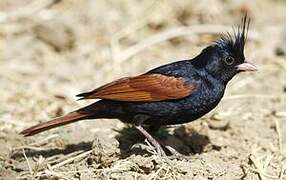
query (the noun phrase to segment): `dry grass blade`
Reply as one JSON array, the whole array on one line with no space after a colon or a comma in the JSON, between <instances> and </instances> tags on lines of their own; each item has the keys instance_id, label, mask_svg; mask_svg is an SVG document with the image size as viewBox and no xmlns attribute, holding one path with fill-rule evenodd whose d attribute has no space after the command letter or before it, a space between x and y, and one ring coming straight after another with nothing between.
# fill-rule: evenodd
<instances>
[{"instance_id":1,"label":"dry grass blade","mask_svg":"<svg viewBox=\"0 0 286 180\"><path fill-rule=\"evenodd\" d=\"M278 137L279 149L281 154L283 154L283 146L282 137L280 129L280 124L278 119L276 117L275 120L275 129L277 133Z\"/></svg>"},{"instance_id":2,"label":"dry grass blade","mask_svg":"<svg viewBox=\"0 0 286 180\"><path fill-rule=\"evenodd\" d=\"M28 146L23 146L12 148L13 153L15 151L17 151L23 149L27 149L31 150L38 151L48 150L49 148L36 147L27 145Z\"/></svg>"},{"instance_id":3,"label":"dry grass blade","mask_svg":"<svg viewBox=\"0 0 286 180\"><path fill-rule=\"evenodd\" d=\"M58 137L60 136L57 134L53 134L51 135L50 135L46 137L43 139L41 139L41 140L34 143L31 143L30 146L40 146L45 144L49 141Z\"/></svg>"},{"instance_id":4,"label":"dry grass blade","mask_svg":"<svg viewBox=\"0 0 286 180\"><path fill-rule=\"evenodd\" d=\"M41 176L46 176L53 177L66 180L69 180L70 178L66 176L66 175L62 173L56 172L49 168L50 169L47 169L43 172L45 173L40 173L38 174L39 178Z\"/></svg>"},{"instance_id":5,"label":"dry grass blade","mask_svg":"<svg viewBox=\"0 0 286 180\"><path fill-rule=\"evenodd\" d=\"M283 178L286 172L286 165L283 165L281 169L281 171L279 177L280 180L281 180L285 179Z\"/></svg>"},{"instance_id":6,"label":"dry grass blade","mask_svg":"<svg viewBox=\"0 0 286 180\"><path fill-rule=\"evenodd\" d=\"M256 168L256 169L251 168L249 169L257 173L258 174L260 179L263 180L267 180L269 178L276 179L280 177L276 176L273 176L266 173L265 172L266 168L264 167L263 166L259 160L257 160L257 159L252 153L249 157L249 158Z\"/></svg>"},{"instance_id":7,"label":"dry grass blade","mask_svg":"<svg viewBox=\"0 0 286 180\"><path fill-rule=\"evenodd\" d=\"M31 177L33 175L33 171L29 161L27 157L24 149L21 151L23 151L23 155L27 163Z\"/></svg>"},{"instance_id":8,"label":"dry grass blade","mask_svg":"<svg viewBox=\"0 0 286 180\"><path fill-rule=\"evenodd\" d=\"M246 168L253 172L257 173L259 176L260 172L263 176L265 176L266 179L275 179L273 180L280 178L278 176L268 175L270 174L263 173L257 169L248 167Z\"/></svg>"},{"instance_id":9,"label":"dry grass blade","mask_svg":"<svg viewBox=\"0 0 286 180\"><path fill-rule=\"evenodd\" d=\"M266 171L266 170L268 167L273 157L273 155L269 154L266 158L265 162L263 166L264 171Z\"/></svg>"},{"instance_id":10,"label":"dry grass blade","mask_svg":"<svg viewBox=\"0 0 286 180\"><path fill-rule=\"evenodd\" d=\"M165 164L159 168L155 173L156 174L151 175L153 176L149 178L149 180L153 180L154 178L154 180L158 178L159 173L164 169L166 165Z\"/></svg>"},{"instance_id":11,"label":"dry grass blade","mask_svg":"<svg viewBox=\"0 0 286 180\"><path fill-rule=\"evenodd\" d=\"M264 170L261 164L256 158L255 156L251 154L249 157L249 158L253 163L254 165L257 169L257 171L256 171L258 174L261 180L267 180L265 176L264 175Z\"/></svg>"},{"instance_id":12,"label":"dry grass blade","mask_svg":"<svg viewBox=\"0 0 286 180\"><path fill-rule=\"evenodd\" d=\"M72 162L77 159L86 157L88 155L93 151L91 150L84 152L74 157L72 157L66 160L52 166L51 165L51 169L55 169L60 167L64 165Z\"/></svg>"}]
</instances>

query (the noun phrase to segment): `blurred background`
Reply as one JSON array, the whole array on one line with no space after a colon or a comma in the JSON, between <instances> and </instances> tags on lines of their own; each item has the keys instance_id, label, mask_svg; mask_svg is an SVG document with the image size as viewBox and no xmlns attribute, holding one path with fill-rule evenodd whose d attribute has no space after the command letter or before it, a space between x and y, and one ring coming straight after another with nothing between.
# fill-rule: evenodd
<instances>
[{"instance_id":1,"label":"blurred background","mask_svg":"<svg viewBox=\"0 0 286 180\"><path fill-rule=\"evenodd\" d=\"M86 145L78 144L84 142L94 142L94 138L111 141L125 125L116 120L109 120L81 122L47 132L31 138L24 138L18 135L18 132L32 125L66 113L92 101L76 101L75 95L82 92L93 89L103 84L124 76L137 75L157 66L182 59L190 59L200 53L202 49L217 39L222 33L229 32L240 23L245 11L251 18L249 36L245 51L245 58L257 65L259 72L241 74L233 79L229 85L223 102L202 121L186 124L184 133L174 130L170 131L166 141L190 153L199 154L206 164L199 161L182 162L186 172L162 169L157 173L159 168L155 165L139 171L123 165L124 172L119 175L114 172L105 176L109 178L155 178L161 178L173 172L170 177L182 179L194 177L232 179L242 177L246 179L259 178L285 179L286 163L285 148L286 114L286 0L255 0L251 1L241 0L234 1L224 0L202 1L186 0L175 1L161 0L136 0L132 1L122 0L0 0L0 7L0 138L0 178L60 177L61 172L65 178L75 177L78 172L63 173L68 169L81 167L93 172L85 177L99 178L104 169L98 173L98 167L88 167L84 160L73 164L67 164L50 172L50 176L44 173L48 164L55 164L71 153L80 151L74 147L72 152L66 152L67 146L73 144L80 149L90 150L90 144ZM140 161L151 161L150 157L128 156L120 161L134 163L141 167ZM197 136L192 136L193 132L207 138L209 146L197 141ZM110 164L103 166L110 171L118 160L106 159ZM50 149L64 149L58 153L45 156L43 152L50 153ZM22 149L28 152L33 152L24 157ZM111 143L115 153L119 148ZM38 147L42 154L34 152ZM48 158L53 158L59 160L54 162ZM81 179L86 173L80 173Z\"/></svg>"}]
</instances>

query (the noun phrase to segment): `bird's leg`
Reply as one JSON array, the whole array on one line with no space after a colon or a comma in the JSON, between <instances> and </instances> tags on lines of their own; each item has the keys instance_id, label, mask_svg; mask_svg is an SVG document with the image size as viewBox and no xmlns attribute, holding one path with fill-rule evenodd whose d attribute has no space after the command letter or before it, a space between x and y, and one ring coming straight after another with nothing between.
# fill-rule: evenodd
<instances>
[{"instance_id":1,"label":"bird's leg","mask_svg":"<svg viewBox=\"0 0 286 180\"><path fill-rule=\"evenodd\" d=\"M165 157L166 155L160 144L159 145L158 141L153 138L142 126L143 122L147 119L146 116L137 115L135 118L137 122L135 125L136 129L138 129L147 139L156 149L158 154L161 156Z\"/></svg>"},{"instance_id":2,"label":"bird's leg","mask_svg":"<svg viewBox=\"0 0 286 180\"><path fill-rule=\"evenodd\" d=\"M135 125L136 129L137 129L144 135L151 144L155 147L157 151L160 156L166 156L166 155L164 151L159 143L140 125L136 126Z\"/></svg>"}]
</instances>

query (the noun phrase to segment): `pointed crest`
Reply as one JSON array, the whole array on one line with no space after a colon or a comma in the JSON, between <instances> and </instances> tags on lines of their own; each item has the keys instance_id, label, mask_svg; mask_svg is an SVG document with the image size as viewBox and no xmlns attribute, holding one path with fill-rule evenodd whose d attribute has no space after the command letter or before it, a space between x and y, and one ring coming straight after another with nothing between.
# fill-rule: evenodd
<instances>
[{"instance_id":1,"label":"pointed crest","mask_svg":"<svg viewBox=\"0 0 286 180\"><path fill-rule=\"evenodd\" d=\"M228 32L227 33L222 35L221 37L216 43L219 47L228 49L235 57L242 61L244 61L244 48L247 38L248 31L250 23L250 19L247 14L246 12L245 14L240 25L238 27L236 31L234 27L233 30L233 34L232 34Z\"/></svg>"}]
</instances>

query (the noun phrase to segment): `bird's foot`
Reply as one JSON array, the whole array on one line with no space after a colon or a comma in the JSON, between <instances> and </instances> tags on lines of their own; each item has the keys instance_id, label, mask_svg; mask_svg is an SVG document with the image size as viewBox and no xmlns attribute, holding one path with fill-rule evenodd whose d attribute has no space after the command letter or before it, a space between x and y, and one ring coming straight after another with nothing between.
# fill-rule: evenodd
<instances>
[{"instance_id":1,"label":"bird's foot","mask_svg":"<svg viewBox=\"0 0 286 180\"><path fill-rule=\"evenodd\" d=\"M137 143L133 145L132 145L131 149L133 150L138 149L146 151L152 154L154 154L156 152L155 147L151 146L148 144L148 145L141 143Z\"/></svg>"},{"instance_id":2,"label":"bird's foot","mask_svg":"<svg viewBox=\"0 0 286 180\"><path fill-rule=\"evenodd\" d=\"M167 157L167 156L164 150L160 144L159 143L159 142L154 139L156 141L150 142L146 139L145 141L148 147L153 149L154 150L150 153L155 154L161 157L165 157L163 158Z\"/></svg>"},{"instance_id":3,"label":"bird's foot","mask_svg":"<svg viewBox=\"0 0 286 180\"><path fill-rule=\"evenodd\" d=\"M157 143L156 147L146 140L145 139L146 144L141 143L137 143L132 146L131 149L139 149L144 150L152 154L154 154L158 155L162 157L167 157L166 153L165 152L162 147L158 144Z\"/></svg>"},{"instance_id":4,"label":"bird's foot","mask_svg":"<svg viewBox=\"0 0 286 180\"><path fill-rule=\"evenodd\" d=\"M191 156L185 155L182 154L170 146L163 146L172 154L167 156L163 148L159 145L160 147L158 148L156 147L146 140L145 139L146 144L141 143L137 143L132 146L131 149L139 149L144 150L152 154L158 155L160 157L164 159L173 160L184 160L188 161L196 159L198 159L198 157Z\"/></svg>"},{"instance_id":5,"label":"bird's foot","mask_svg":"<svg viewBox=\"0 0 286 180\"><path fill-rule=\"evenodd\" d=\"M189 160L199 159L196 157L192 156L184 155L180 153L176 150L170 146L165 146L166 150L167 148L168 150L171 154L172 155L168 156L169 159L173 160L175 159L180 160L184 160L191 161Z\"/></svg>"},{"instance_id":6,"label":"bird's foot","mask_svg":"<svg viewBox=\"0 0 286 180\"><path fill-rule=\"evenodd\" d=\"M152 151L155 149L153 147L149 147L148 145L141 143L135 143L137 144L133 144L131 147L131 150L136 149L140 149L148 151Z\"/></svg>"}]
</instances>

